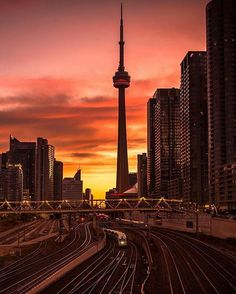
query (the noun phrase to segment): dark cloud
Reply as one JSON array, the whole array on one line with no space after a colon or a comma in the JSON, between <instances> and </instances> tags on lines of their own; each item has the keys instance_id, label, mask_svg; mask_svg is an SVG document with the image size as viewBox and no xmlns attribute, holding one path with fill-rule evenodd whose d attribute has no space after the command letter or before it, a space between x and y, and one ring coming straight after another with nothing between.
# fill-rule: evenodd
<instances>
[{"instance_id":1,"label":"dark cloud","mask_svg":"<svg viewBox=\"0 0 236 294\"><path fill-rule=\"evenodd\" d=\"M0 103L4 106L4 110L0 112L0 130L2 135L7 136L10 132L22 140L26 139L27 133L30 138L40 136L48 138L52 144L56 146L57 150L71 150L75 157L79 158L92 157L91 150L115 143L115 135L109 127L115 123L116 113L116 107L111 106L99 105L100 99L91 98L92 102L87 105L83 104L74 104L70 102L74 99L65 94L58 94L56 95L36 95L32 97L27 95L22 95L7 97L0 97ZM82 150L81 153L75 154L76 149Z\"/></svg>"},{"instance_id":2,"label":"dark cloud","mask_svg":"<svg viewBox=\"0 0 236 294\"><path fill-rule=\"evenodd\" d=\"M1 105L12 105L16 105L19 107L26 107L41 106L45 107L47 105L52 106L50 107L61 105L68 105L71 99L72 98L65 94L58 94L53 96L43 95L36 95L32 94L31 96L23 95L16 96L0 97L0 101Z\"/></svg>"},{"instance_id":3,"label":"dark cloud","mask_svg":"<svg viewBox=\"0 0 236 294\"><path fill-rule=\"evenodd\" d=\"M71 156L77 158L93 158L99 156L95 153L72 153Z\"/></svg>"},{"instance_id":4,"label":"dark cloud","mask_svg":"<svg viewBox=\"0 0 236 294\"><path fill-rule=\"evenodd\" d=\"M27 5L27 6L31 4L35 3L36 0L9 0L11 1L0 0L0 8L2 9L7 8L11 8L15 7L20 8L23 6L21 5Z\"/></svg>"},{"instance_id":5,"label":"dark cloud","mask_svg":"<svg viewBox=\"0 0 236 294\"><path fill-rule=\"evenodd\" d=\"M111 98L101 97L103 96L98 96L96 97L84 97L80 98L80 101L86 103L99 103L104 102L111 101Z\"/></svg>"}]
</instances>

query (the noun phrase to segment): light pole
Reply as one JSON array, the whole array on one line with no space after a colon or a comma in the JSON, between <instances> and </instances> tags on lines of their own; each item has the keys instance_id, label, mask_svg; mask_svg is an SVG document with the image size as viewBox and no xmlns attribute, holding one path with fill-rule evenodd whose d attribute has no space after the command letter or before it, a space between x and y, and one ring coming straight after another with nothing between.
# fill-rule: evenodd
<instances>
[{"instance_id":1,"label":"light pole","mask_svg":"<svg viewBox=\"0 0 236 294\"><path fill-rule=\"evenodd\" d=\"M18 253L19 257L21 257L21 253L20 242L20 230L19 230L17 235L18 235L17 245L18 249Z\"/></svg>"},{"instance_id":2,"label":"light pole","mask_svg":"<svg viewBox=\"0 0 236 294\"><path fill-rule=\"evenodd\" d=\"M23 213L23 241L25 242L26 241L25 234L25 216Z\"/></svg>"},{"instance_id":3,"label":"light pole","mask_svg":"<svg viewBox=\"0 0 236 294\"><path fill-rule=\"evenodd\" d=\"M196 223L196 232L197 238L199 235L199 216L198 212L199 214L198 205L197 203L193 203L195 204L195 209Z\"/></svg>"}]
</instances>

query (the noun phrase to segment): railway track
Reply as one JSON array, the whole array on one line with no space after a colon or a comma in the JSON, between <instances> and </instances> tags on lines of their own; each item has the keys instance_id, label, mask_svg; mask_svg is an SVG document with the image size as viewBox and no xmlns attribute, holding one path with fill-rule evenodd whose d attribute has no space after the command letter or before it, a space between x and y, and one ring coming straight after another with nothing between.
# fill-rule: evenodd
<instances>
[{"instance_id":1,"label":"railway track","mask_svg":"<svg viewBox=\"0 0 236 294\"><path fill-rule=\"evenodd\" d=\"M36 256L38 255L45 249L47 242L40 242L36 249L23 257L22 257L13 263L10 264L1 268L0 269L0 279L3 278L13 271L19 267L21 267L24 263L28 262Z\"/></svg>"},{"instance_id":2,"label":"railway track","mask_svg":"<svg viewBox=\"0 0 236 294\"><path fill-rule=\"evenodd\" d=\"M19 229L13 232L10 232L0 239L0 244L3 245L8 245L15 244L18 242L22 243L20 242L28 241L34 239L43 235L46 235L58 230L58 221L53 220L47 221L49 220L39 220L30 224L26 224L25 227L23 226Z\"/></svg>"},{"instance_id":3,"label":"railway track","mask_svg":"<svg viewBox=\"0 0 236 294\"><path fill-rule=\"evenodd\" d=\"M77 226L74 231L74 237L67 245L62 247L54 252L50 254L42 256L42 249L35 250L33 258L28 257L23 260L23 264L19 262L16 263L4 270L0 274L0 293L19 293L27 293L30 289L34 287L43 280L51 275L56 271L80 255L90 245L92 240L92 236L89 227L90 224L85 224L84 226L80 225ZM44 249L46 251L46 244Z\"/></svg>"},{"instance_id":4,"label":"railway track","mask_svg":"<svg viewBox=\"0 0 236 294\"><path fill-rule=\"evenodd\" d=\"M126 268L123 273L108 293L110 294L115 293L133 293L135 279L135 275L137 267L138 253L137 247L134 243L130 242L129 243L131 247L131 253L128 261L126 265Z\"/></svg>"},{"instance_id":5,"label":"railway track","mask_svg":"<svg viewBox=\"0 0 236 294\"><path fill-rule=\"evenodd\" d=\"M64 278L48 288L44 290L42 294L47 293L67 294L78 293L82 294L95 293L105 294L112 293L135 293L133 292L135 281L135 276L137 268L138 258L138 250L135 244L129 241L127 249L121 249L117 247L117 242L113 239L108 239L107 243L107 247L98 254L66 275Z\"/></svg>"},{"instance_id":6,"label":"railway track","mask_svg":"<svg viewBox=\"0 0 236 294\"><path fill-rule=\"evenodd\" d=\"M164 288L163 285L167 285L163 293L213 293L236 293L236 263L226 255L204 243L179 233L161 229L153 232L151 235L157 248L158 248L161 273L157 277L159 281L158 285Z\"/></svg>"},{"instance_id":7,"label":"railway track","mask_svg":"<svg viewBox=\"0 0 236 294\"><path fill-rule=\"evenodd\" d=\"M21 228L16 230L13 232L9 232L9 234L7 234L0 238L0 243L1 245L6 244L10 244L15 242L19 239L22 240L25 234L26 234L38 227L40 225L40 221L36 221L30 224L25 224L25 226L21 226Z\"/></svg>"}]
</instances>

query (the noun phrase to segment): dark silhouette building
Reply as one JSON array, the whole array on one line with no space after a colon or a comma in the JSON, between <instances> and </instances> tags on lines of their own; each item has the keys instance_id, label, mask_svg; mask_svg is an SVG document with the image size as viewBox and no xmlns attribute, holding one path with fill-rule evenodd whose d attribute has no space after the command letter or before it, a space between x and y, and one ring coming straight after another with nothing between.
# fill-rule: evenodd
<instances>
[{"instance_id":1,"label":"dark silhouette building","mask_svg":"<svg viewBox=\"0 0 236 294\"><path fill-rule=\"evenodd\" d=\"M20 164L22 168L23 174L23 189L25 197L26 198L32 200L36 200L35 197L35 169L36 147L36 143L34 142L22 142L18 140L14 137L10 135L10 149L8 153L7 151L7 162L13 165L16 164Z\"/></svg>"},{"instance_id":2,"label":"dark silhouette building","mask_svg":"<svg viewBox=\"0 0 236 294\"><path fill-rule=\"evenodd\" d=\"M75 201L82 200L83 198L83 182L81 179L81 171L79 168L73 178L64 178L63 181L63 192L62 194L63 200Z\"/></svg>"},{"instance_id":3,"label":"dark silhouette building","mask_svg":"<svg viewBox=\"0 0 236 294\"><path fill-rule=\"evenodd\" d=\"M92 201L92 190L90 188L86 188L85 191L83 199L84 197L84 200Z\"/></svg>"},{"instance_id":4,"label":"dark silhouette building","mask_svg":"<svg viewBox=\"0 0 236 294\"><path fill-rule=\"evenodd\" d=\"M4 169L5 167L6 169L7 163L7 156L8 158L7 153L3 153L1 154L0 155L0 170Z\"/></svg>"},{"instance_id":5,"label":"dark silhouette building","mask_svg":"<svg viewBox=\"0 0 236 294\"><path fill-rule=\"evenodd\" d=\"M133 187L137 182L137 173L135 172L130 172L128 176L129 180L129 188Z\"/></svg>"},{"instance_id":6,"label":"dark silhouette building","mask_svg":"<svg viewBox=\"0 0 236 294\"><path fill-rule=\"evenodd\" d=\"M9 164L7 163L6 167L1 169L0 172L0 200L3 201L5 200L10 201L19 201L23 200L23 171L21 165L22 164Z\"/></svg>"},{"instance_id":7,"label":"dark silhouette building","mask_svg":"<svg viewBox=\"0 0 236 294\"><path fill-rule=\"evenodd\" d=\"M124 62L124 50L123 27L123 23L122 4L121 9L120 32L120 43L119 41L120 49L120 58L118 70L115 74L113 78L113 84L115 88L118 88L119 96L118 124L118 140L117 163L117 167L116 188L118 193L121 193L125 191L129 188L128 169L127 141L126 126L126 120L125 97L125 89L129 87L130 83L130 77L127 71L125 71Z\"/></svg>"},{"instance_id":8,"label":"dark silhouette building","mask_svg":"<svg viewBox=\"0 0 236 294\"><path fill-rule=\"evenodd\" d=\"M137 159L137 169L138 195L139 197L143 197L147 196L147 158L146 153L142 153L144 154L138 154Z\"/></svg>"},{"instance_id":9,"label":"dark silhouette building","mask_svg":"<svg viewBox=\"0 0 236 294\"><path fill-rule=\"evenodd\" d=\"M158 89L148 103L148 168L148 179L149 195L156 197L176 198L180 197L180 108L179 89L171 88L173 89Z\"/></svg>"},{"instance_id":10,"label":"dark silhouette building","mask_svg":"<svg viewBox=\"0 0 236 294\"><path fill-rule=\"evenodd\" d=\"M108 199L109 200L110 199L114 199L114 195L116 194L116 188L113 188L109 189L107 192L106 190L105 197L106 201Z\"/></svg>"},{"instance_id":11,"label":"dark silhouette building","mask_svg":"<svg viewBox=\"0 0 236 294\"><path fill-rule=\"evenodd\" d=\"M48 140L46 139L41 138L37 138L37 146L36 169L36 200L39 201L46 201L44 200L52 201L54 198L54 148L53 146L48 144Z\"/></svg>"},{"instance_id":12,"label":"dark silhouette building","mask_svg":"<svg viewBox=\"0 0 236 294\"><path fill-rule=\"evenodd\" d=\"M54 163L54 200L62 200L62 192L63 174L63 163L61 161L57 161L55 158Z\"/></svg>"},{"instance_id":13,"label":"dark silhouette building","mask_svg":"<svg viewBox=\"0 0 236 294\"><path fill-rule=\"evenodd\" d=\"M207 103L207 65L206 52L200 51L192 51L187 53L181 64L181 78L180 101L181 125L181 166L182 188L182 196L184 201L195 202L199 204L208 202L208 136Z\"/></svg>"},{"instance_id":14,"label":"dark silhouette building","mask_svg":"<svg viewBox=\"0 0 236 294\"><path fill-rule=\"evenodd\" d=\"M233 189L225 189L225 185L224 181L227 169L231 166L232 172L236 159L236 0L213 0L207 6L206 11L207 33L207 64L208 86L208 116L209 122L208 126L209 136L209 159L210 201L215 202L221 206L227 208L236 208L236 193L233 192ZM229 184L232 186L236 185L234 181Z\"/></svg>"},{"instance_id":15,"label":"dark silhouette building","mask_svg":"<svg viewBox=\"0 0 236 294\"><path fill-rule=\"evenodd\" d=\"M147 104L147 156L147 189L148 195L154 195L155 193L155 142L155 138L154 133L155 121L154 117L156 100L155 98L150 98Z\"/></svg>"}]
</instances>

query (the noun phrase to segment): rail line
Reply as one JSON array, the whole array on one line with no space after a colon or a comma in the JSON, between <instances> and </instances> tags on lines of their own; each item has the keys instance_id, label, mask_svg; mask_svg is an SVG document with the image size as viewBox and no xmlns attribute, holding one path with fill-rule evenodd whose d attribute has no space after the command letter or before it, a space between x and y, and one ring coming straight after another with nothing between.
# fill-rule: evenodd
<instances>
[{"instance_id":1,"label":"rail line","mask_svg":"<svg viewBox=\"0 0 236 294\"><path fill-rule=\"evenodd\" d=\"M0 293L14 293L15 290L18 293L25 293L39 283L44 279L63 266L78 256L91 242L92 237L89 228L89 224L84 225L85 235L85 240L81 243L80 237L80 233L79 229L80 225L75 229L74 234L74 238L70 243L56 251L50 254L43 257L38 256L36 259L22 267L18 264L13 270L9 269L5 276L5 278L1 278L0 285ZM33 266L41 263L41 269L35 271L32 275ZM5 286L7 284L11 286L5 287L2 285L2 281ZM69 253L65 254L61 253L66 252L65 249L67 249ZM41 253L36 251L36 256ZM48 261L52 260L49 264ZM23 278L21 277L23 272ZM18 278L17 282L15 280ZM71 246L74 245L74 247ZM5 282L8 281L8 283Z\"/></svg>"},{"instance_id":2,"label":"rail line","mask_svg":"<svg viewBox=\"0 0 236 294\"><path fill-rule=\"evenodd\" d=\"M20 266L31 259L32 259L39 254L42 249L42 247L44 244L46 248L47 242L40 242L36 249L32 252L31 252L20 259L16 261L15 262L1 268L0 269L0 278L4 277L12 271L19 266Z\"/></svg>"},{"instance_id":3,"label":"rail line","mask_svg":"<svg viewBox=\"0 0 236 294\"><path fill-rule=\"evenodd\" d=\"M75 232L73 239L67 244L61 248L47 255L42 257L41 255L43 251L47 248L47 241L43 242L40 242L40 245L31 253L15 262L14 263L2 268L0 271L0 279L6 276L10 277L9 276L10 273L14 272L18 273L19 268L21 269L21 273L25 271L22 271L28 268L31 268L32 266L40 261L41 262L49 258L51 258L73 245L76 241L77 240L79 240L80 234L78 230L82 224L81 224L77 226L76 225ZM29 261L29 260L33 260L34 261L22 267L22 263L23 264ZM0 284L1 286L1 282L4 280L0 280ZM35 257L39 257L36 260ZM2 275L1 273L2 271L3 273Z\"/></svg>"},{"instance_id":4,"label":"rail line","mask_svg":"<svg viewBox=\"0 0 236 294\"><path fill-rule=\"evenodd\" d=\"M137 267L138 257L138 250L135 244L129 241L127 249L119 249L114 239L108 239L106 248L97 255L95 256L89 261L81 265L66 276L62 280L42 292L45 293L51 292L59 294L71 294L76 293L85 294L100 293L98 294L121 293L133 293L133 291L135 280L135 275Z\"/></svg>"},{"instance_id":5,"label":"rail line","mask_svg":"<svg viewBox=\"0 0 236 294\"><path fill-rule=\"evenodd\" d=\"M210 250L206 244L196 243L198 241L180 234L166 230L160 230L151 234L154 240L157 240L160 244L164 245L169 254L170 257L168 262L174 265L175 270L177 265L179 265L179 269L177 273L178 278L181 282L182 290L177 293L185 293L190 291L192 285L195 285L196 289L196 293L200 291L203 293L232 293L236 292L236 284L235 282L236 278L233 273L231 264L227 264L227 266L222 263L222 259L218 260L218 256L222 256L216 251L213 253L211 246ZM199 290L197 290L197 286L198 284ZM236 267L235 264L233 270ZM173 279L173 274L171 276Z\"/></svg>"},{"instance_id":6,"label":"rail line","mask_svg":"<svg viewBox=\"0 0 236 294\"><path fill-rule=\"evenodd\" d=\"M217 260L220 256L218 251L217 253L217 258L212 257L213 253L211 249L210 248L210 252L206 245L203 243L205 245L203 250L200 245L196 246L194 241L191 242L187 239L178 235L178 239L182 240L190 249L193 248L202 260L203 259L209 266L209 267L225 280L226 283L232 287L232 290L236 292L236 274L233 274L222 265L222 261L218 262ZM230 263L230 267L231 271L235 273L236 271L236 264L231 264L231 260Z\"/></svg>"}]
</instances>

